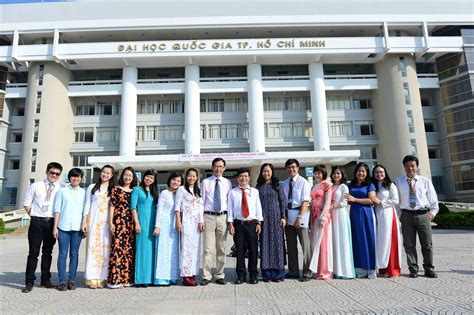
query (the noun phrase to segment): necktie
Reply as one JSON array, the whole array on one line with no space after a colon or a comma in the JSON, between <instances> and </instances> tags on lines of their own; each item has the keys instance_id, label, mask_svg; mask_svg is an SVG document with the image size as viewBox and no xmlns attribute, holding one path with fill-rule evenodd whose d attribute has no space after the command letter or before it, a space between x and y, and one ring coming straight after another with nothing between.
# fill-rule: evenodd
<instances>
[{"instance_id":1,"label":"necktie","mask_svg":"<svg viewBox=\"0 0 474 315\"><path fill-rule=\"evenodd\" d=\"M416 195L415 191L416 183L416 179L411 180L411 179L406 180L408 181L410 194L409 193L410 208L415 209L416 205Z\"/></svg>"},{"instance_id":2,"label":"necktie","mask_svg":"<svg viewBox=\"0 0 474 315\"><path fill-rule=\"evenodd\" d=\"M42 207L41 210L43 213L47 212L49 209L50 204L51 200L52 191L54 190L54 184L53 184L50 182L48 182L46 186L46 197L45 199Z\"/></svg>"},{"instance_id":3,"label":"necktie","mask_svg":"<svg viewBox=\"0 0 474 315\"><path fill-rule=\"evenodd\" d=\"M293 179L291 178L289 183L288 200L288 209L291 209L292 208L293 194Z\"/></svg>"},{"instance_id":4,"label":"necktie","mask_svg":"<svg viewBox=\"0 0 474 315\"><path fill-rule=\"evenodd\" d=\"M216 178L215 186L214 191L214 212L218 213L219 212L221 211L221 195L220 190L219 179Z\"/></svg>"},{"instance_id":5,"label":"necktie","mask_svg":"<svg viewBox=\"0 0 474 315\"><path fill-rule=\"evenodd\" d=\"M245 191L245 189L241 188L242 192L242 214L244 218L247 218L249 215L249 208L247 198Z\"/></svg>"}]
</instances>

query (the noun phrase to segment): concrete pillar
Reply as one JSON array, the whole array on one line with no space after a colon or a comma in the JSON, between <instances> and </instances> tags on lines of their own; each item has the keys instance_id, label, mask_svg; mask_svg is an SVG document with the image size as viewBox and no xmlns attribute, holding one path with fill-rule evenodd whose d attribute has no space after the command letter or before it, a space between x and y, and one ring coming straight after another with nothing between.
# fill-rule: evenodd
<instances>
[{"instance_id":1,"label":"concrete pillar","mask_svg":"<svg viewBox=\"0 0 474 315\"><path fill-rule=\"evenodd\" d=\"M195 65L187 65L185 68L185 140L185 154L200 154L200 92L199 83L200 77L199 66Z\"/></svg>"},{"instance_id":2,"label":"concrete pillar","mask_svg":"<svg viewBox=\"0 0 474 315\"><path fill-rule=\"evenodd\" d=\"M255 165L257 166L251 166L250 169L250 178L251 176L250 185L253 187L255 187L257 183L257 180L259 176L260 168L261 166L259 165Z\"/></svg>"},{"instance_id":3,"label":"concrete pillar","mask_svg":"<svg viewBox=\"0 0 474 315\"><path fill-rule=\"evenodd\" d=\"M265 152L264 116L263 101L263 93L262 82L261 65L257 64L251 64L247 66L248 86L248 110L249 132L249 136L250 152Z\"/></svg>"},{"instance_id":4,"label":"concrete pillar","mask_svg":"<svg viewBox=\"0 0 474 315\"><path fill-rule=\"evenodd\" d=\"M330 150L329 136L327 116L326 99L323 65L320 63L309 64L310 88L310 93L312 117L312 122L314 141L314 151Z\"/></svg>"},{"instance_id":5,"label":"concrete pillar","mask_svg":"<svg viewBox=\"0 0 474 315\"><path fill-rule=\"evenodd\" d=\"M120 115L120 145L119 154L122 156L135 156L136 127L137 107L137 85L138 71L136 67L123 67L122 86L122 93Z\"/></svg>"},{"instance_id":6,"label":"concrete pillar","mask_svg":"<svg viewBox=\"0 0 474 315\"><path fill-rule=\"evenodd\" d=\"M384 58L375 64L375 68L378 80L378 88L374 93L374 105L375 131L379 140L378 161L386 166L390 175L394 178L404 174L404 169L402 164L402 160L405 155L412 153L410 143L412 139L416 140L417 153L416 154L420 161L420 171L422 175L430 177L431 176L426 137L418 81L414 59L411 55L404 55L406 66L406 76L402 76L399 66L401 55L386 54ZM409 129L407 113L408 109L412 111L415 131L410 133ZM410 103L406 105L403 84L408 83L410 98Z\"/></svg>"}]
</instances>

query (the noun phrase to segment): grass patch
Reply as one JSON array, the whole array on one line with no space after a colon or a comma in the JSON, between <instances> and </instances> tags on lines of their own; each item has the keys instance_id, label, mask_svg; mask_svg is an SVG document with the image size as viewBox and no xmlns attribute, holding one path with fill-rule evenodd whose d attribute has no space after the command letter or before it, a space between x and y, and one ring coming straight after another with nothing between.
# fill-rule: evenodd
<instances>
[{"instance_id":1,"label":"grass patch","mask_svg":"<svg viewBox=\"0 0 474 315\"><path fill-rule=\"evenodd\" d=\"M434 220L438 227L443 228L474 228L474 211L466 212L450 212L444 204L440 204L440 211Z\"/></svg>"}]
</instances>

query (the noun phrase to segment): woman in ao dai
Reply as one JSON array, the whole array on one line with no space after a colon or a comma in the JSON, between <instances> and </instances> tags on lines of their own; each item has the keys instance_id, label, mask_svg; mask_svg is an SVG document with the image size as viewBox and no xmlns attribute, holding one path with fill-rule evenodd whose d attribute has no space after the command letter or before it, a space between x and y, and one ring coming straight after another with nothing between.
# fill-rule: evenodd
<instances>
[{"instance_id":1,"label":"woman in ao dai","mask_svg":"<svg viewBox=\"0 0 474 315\"><path fill-rule=\"evenodd\" d=\"M314 272L316 272L317 279L328 279L332 278L333 264L332 239L332 231L330 207L331 207L332 190L330 184L325 181L327 177L327 171L324 165L316 165L314 168L314 178L316 182L311 191L311 200L312 218L311 223L312 231L311 246L313 250L312 259L310 265L310 269Z\"/></svg>"},{"instance_id":2,"label":"woman in ao dai","mask_svg":"<svg viewBox=\"0 0 474 315\"><path fill-rule=\"evenodd\" d=\"M155 250L153 233L156 215L156 207L158 196L155 173L151 170L147 170L143 175L143 180L138 187L134 188L131 195L130 207L135 224L136 238L135 274L135 285L141 287L146 287L154 282L154 266L153 261L155 256L154 251Z\"/></svg>"},{"instance_id":3,"label":"woman in ao dai","mask_svg":"<svg viewBox=\"0 0 474 315\"><path fill-rule=\"evenodd\" d=\"M168 188L160 193L156 217L154 234L156 238L155 243L156 252L155 275L154 284L157 285L167 286L175 283L179 277L179 234L175 227L175 202L176 192L182 183L182 175L178 173L174 172L169 177L167 183Z\"/></svg>"},{"instance_id":4,"label":"woman in ao dai","mask_svg":"<svg viewBox=\"0 0 474 315\"><path fill-rule=\"evenodd\" d=\"M355 278L355 273L353 256L350 219L349 217L348 204L344 197L344 195L349 193L349 189L345 183L347 182L347 177L343 168L337 166L332 171L330 176L333 184L332 189L333 193L332 198L332 214L333 248L333 267L334 278L341 279L350 279Z\"/></svg>"},{"instance_id":5,"label":"woman in ao dai","mask_svg":"<svg viewBox=\"0 0 474 315\"><path fill-rule=\"evenodd\" d=\"M176 227L181 235L180 262L182 282L186 286L196 286L197 284L195 277L199 273L200 239L201 233L204 229L204 219L203 206L199 188L197 182L198 173L196 169L190 167L185 174L186 180L184 186L178 188L176 195L175 209L176 221Z\"/></svg>"},{"instance_id":6,"label":"woman in ao dai","mask_svg":"<svg viewBox=\"0 0 474 315\"><path fill-rule=\"evenodd\" d=\"M399 202L398 191L394 183L391 182L389 175L385 167L381 165L376 165L373 170L374 183L379 201L376 205L375 209L377 221L377 236L376 245L377 267L381 276L396 277L400 276L401 268L401 242L399 221L395 209Z\"/></svg>"},{"instance_id":7,"label":"woman in ao dai","mask_svg":"<svg viewBox=\"0 0 474 315\"><path fill-rule=\"evenodd\" d=\"M109 257L110 255L111 237L108 223L109 205L110 198L114 185L114 168L108 164L101 168L100 178L96 183L89 186L86 192L86 201L83 214L83 219L82 230L87 236L85 282L91 288L103 288L107 282Z\"/></svg>"}]
</instances>

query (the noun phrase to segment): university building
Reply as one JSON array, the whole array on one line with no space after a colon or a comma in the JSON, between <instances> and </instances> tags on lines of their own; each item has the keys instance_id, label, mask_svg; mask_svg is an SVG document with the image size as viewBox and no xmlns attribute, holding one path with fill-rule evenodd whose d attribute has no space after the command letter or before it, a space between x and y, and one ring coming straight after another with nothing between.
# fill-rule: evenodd
<instances>
[{"instance_id":1,"label":"university building","mask_svg":"<svg viewBox=\"0 0 474 315\"><path fill-rule=\"evenodd\" d=\"M30 182L42 179L48 162L57 161L64 165L65 173L74 165L85 170L87 185L97 178L97 168L109 163L119 170L130 165L141 171L151 168L158 170L160 184L166 184L167 172L194 167L200 169L202 178L209 173L212 159L221 155L228 161L229 177L234 169L246 165L256 177L261 163L274 162L280 178L285 178L284 163L290 157L300 160L302 168L319 163L352 167L356 161L384 164L393 178L403 174L401 160L406 153L418 155L422 174L431 177L442 200L474 201L474 30L472 1L439 1L428 7L425 2L321 0L271 1L122 1L88 1L27 3L6 3L0 6L0 192L3 211L21 208L23 197Z\"/></svg>"}]
</instances>

